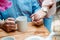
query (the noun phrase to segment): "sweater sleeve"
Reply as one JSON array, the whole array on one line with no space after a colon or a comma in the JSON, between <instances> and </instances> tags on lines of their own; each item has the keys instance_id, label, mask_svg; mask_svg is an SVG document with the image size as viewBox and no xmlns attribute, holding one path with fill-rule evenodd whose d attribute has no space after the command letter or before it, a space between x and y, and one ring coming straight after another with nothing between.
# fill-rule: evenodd
<instances>
[{"instance_id":1,"label":"sweater sleeve","mask_svg":"<svg viewBox=\"0 0 60 40\"><path fill-rule=\"evenodd\" d=\"M41 7L38 2L38 0L33 0L32 3L32 9L33 13L34 13L40 9Z\"/></svg>"}]
</instances>

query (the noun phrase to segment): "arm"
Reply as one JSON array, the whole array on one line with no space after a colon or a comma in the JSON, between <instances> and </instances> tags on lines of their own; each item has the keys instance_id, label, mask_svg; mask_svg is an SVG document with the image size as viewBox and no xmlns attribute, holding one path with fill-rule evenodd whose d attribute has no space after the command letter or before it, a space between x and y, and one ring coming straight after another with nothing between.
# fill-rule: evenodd
<instances>
[{"instance_id":1,"label":"arm","mask_svg":"<svg viewBox=\"0 0 60 40\"><path fill-rule=\"evenodd\" d=\"M38 0L34 0L33 2L32 0L32 6L34 15L33 13L31 16L33 21L34 20L38 20L42 18L45 18L43 17L47 14L45 13L41 10L41 7L37 1Z\"/></svg>"},{"instance_id":2,"label":"arm","mask_svg":"<svg viewBox=\"0 0 60 40\"><path fill-rule=\"evenodd\" d=\"M54 3L50 0L44 0L42 4L42 8L33 14L31 16L32 20L36 22L37 24L41 22L39 20L43 19L44 18L45 18L46 14L48 18L49 17L54 13L52 12L55 12L54 6L55 7L54 5L56 4ZM48 4L48 2L49 2L49 3Z\"/></svg>"},{"instance_id":3,"label":"arm","mask_svg":"<svg viewBox=\"0 0 60 40\"><path fill-rule=\"evenodd\" d=\"M50 9L54 4L54 0L44 0L42 3L42 7L48 7Z\"/></svg>"},{"instance_id":4,"label":"arm","mask_svg":"<svg viewBox=\"0 0 60 40\"><path fill-rule=\"evenodd\" d=\"M32 5L33 13L35 13L31 15L32 21L35 25L39 25L43 24L42 20L43 22L43 19L39 19L39 17L42 17L40 15L44 16L42 14L43 12L41 13L41 7L38 2L39 1L36 0L32 1ZM44 14L44 15L45 15L46 14ZM38 21L37 22L37 20L38 20Z\"/></svg>"},{"instance_id":5,"label":"arm","mask_svg":"<svg viewBox=\"0 0 60 40\"><path fill-rule=\"evenodd\" d=\"M56 10L56 1L54 0L44 0L42 4L42 7L43 11L47 11L47 17L49 17L55 14Z\"/></svg>"}]
</instances>

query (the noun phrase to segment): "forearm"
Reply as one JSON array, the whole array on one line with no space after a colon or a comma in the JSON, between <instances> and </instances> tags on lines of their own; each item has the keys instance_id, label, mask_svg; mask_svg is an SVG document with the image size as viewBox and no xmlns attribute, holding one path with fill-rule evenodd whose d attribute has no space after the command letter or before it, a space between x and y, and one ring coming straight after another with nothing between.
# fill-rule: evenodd
<instances>
[{"instance_id":1,"label":"forearm","mask_svg":"<svg viewBox=\"0 0 60 40\"><path fill-rule=\"evenodd\" d=\"M54 4L54 0L44 0L42 3L42 8L47 11L50 9L51 9Z\"/></svg>"},{"instance_id":2,"label":"forearm","mask_svg":"<svg viewBox=\"0 0 60 40\"><path fill-rule=\"evenodd\" d=\"M54 0L44 0L42 4L42 10L47 12L47 17L49 14L49 16L54 14L56 9L56 1ZM53 10L54 10L54 11L53 12Z\"/></svg>"},{"instance_id":3,"label":"forearm","mask_svg":"<svg viewBox=\"0 0 60 40\"><path fill-rule=\"evenodd\" d=\"M54 4L54 0L44 0L42 3L42 7L46 7L51 8Z\"/></svg>"}]
</instances>

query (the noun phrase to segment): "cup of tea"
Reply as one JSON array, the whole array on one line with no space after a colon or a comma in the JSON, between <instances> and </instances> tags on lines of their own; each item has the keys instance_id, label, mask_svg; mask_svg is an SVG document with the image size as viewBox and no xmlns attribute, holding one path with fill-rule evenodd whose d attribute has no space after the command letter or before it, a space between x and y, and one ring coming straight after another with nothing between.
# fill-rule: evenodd
<instances>
[{"instance_id":1,"label":"cup of tea","mask_svg":"<svg viewBox=\"0 0 60 40\"><path fill-rule=\"evenodd\" d=\"M16 20L18 31L25 32L26 32L28 28L27 25L27 17L25 16L20 16L16 18Z\"/></svg>"}]
</instances>

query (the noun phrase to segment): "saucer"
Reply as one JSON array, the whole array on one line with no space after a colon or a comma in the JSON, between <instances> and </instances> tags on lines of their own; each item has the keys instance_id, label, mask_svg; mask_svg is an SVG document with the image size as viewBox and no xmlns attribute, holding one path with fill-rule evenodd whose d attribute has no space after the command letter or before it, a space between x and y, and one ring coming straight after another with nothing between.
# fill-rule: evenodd
<instances>
[{"instance_id":1,"label":"saucer","mask_svg":"<svg viewBox=\"0 0 60 40\"><path fill-rule=\"evenodd\" d=\"M4 37L0 40L15 40L15 37L9 36L5 37Z\"/></svg>"},{"instance_id":2,"label":"saucer","mask_svg":"<svg viewBox=\"0 0 60 40\"><path fill-rule=\"evenodd\" d=\"M44 40L44 38L39 36L30 36L26 38L24 39L26 40Z\"/></svg>"}]
</instances>

